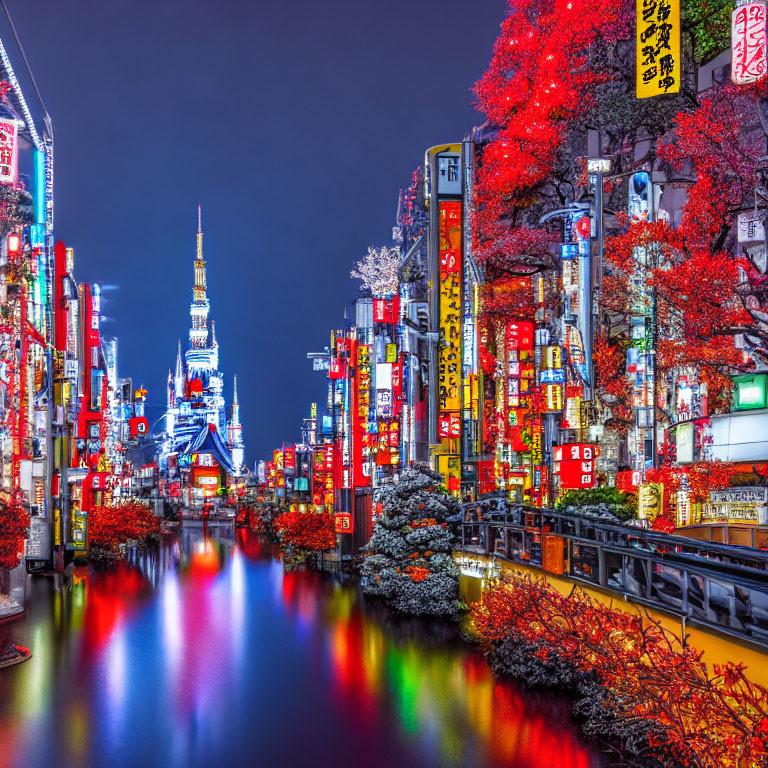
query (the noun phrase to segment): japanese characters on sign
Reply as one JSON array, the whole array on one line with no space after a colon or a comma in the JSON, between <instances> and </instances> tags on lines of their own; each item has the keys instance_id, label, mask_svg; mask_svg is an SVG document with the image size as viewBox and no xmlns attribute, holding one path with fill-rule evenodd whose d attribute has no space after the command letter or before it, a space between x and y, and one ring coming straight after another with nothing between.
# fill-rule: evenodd
<instances>
[{"instance_id":1,"label":"japanese characters on sign","mask_svg":"<svg viewBox=\"0 0 768 768\"><path fill-rule=\"evenodd\" d=\"M462 345L461 320L462 313L461 298L461 278L462 274L461 251L461 234L462 204L458 201L441 201L439 211L440 224L439 228L440 322L440 347L438 376L439 380L438 401L441 421L445 418L450 418L446 412L459 411L461 407L461 367Z\"/></svg>"},{"instance_id":2,"label":"japanese characters on sign","mask_svg":"<svg viewBox=\"0 0 768 768\"><path fill-rule=\"evenodd\" d=\"M357 364L355 380L353 407L353 484L356 488L370 485L369 457L371 452L363 445L370 413L371 370L370 355L370 346L361 344L357 348Z\"/></svg>"},{"instance_id":3,"label":"japanese characters on sign","mask_svg":"<svg viewBox=\"0 0 768 768\"><path fill-rule=\"evenodd\" d=\"M0 119L0 183L7 184L14 184L17 180L18 154L17 127L15 120L6 118Z\"/></svg>"},{"instance_id":4,"label":"japanese characters on sign","mask_svg":"<svg viewBox=\"0 0 768 768\"><path fill-rule=\"evenodd\" d=\"M560 477L560 488L565 489L579 489L595 487L596 480L595 469L595 458L600 455L599 447L587 444L567 444L553 447L553 459L555 463L555 473Z\"/></svg>"},{"instance_id":5,"label":"japanese characters on sign","mask_svg":"<svg viewBox=\"0 0 768 768\"><path fill-rule=\"evenodd\" d=\"M732 12L731 59L731 80L738 85L753 83L762 79L766 73L767 58L766 49L766 5L761 2L751 2L738 7Z\"/></svg>"},{"instance_id":6,"label":"japanese characters on sign","mask_svg":"<svg viewBox=\"0 0 768 768\"><path fill-rule=\"evenodd\" d=\"M640 98L679 92L681 75L680 34L680 0L636 0L637 21L636 34L636 96Z\"/></svg>"}]
</instances>

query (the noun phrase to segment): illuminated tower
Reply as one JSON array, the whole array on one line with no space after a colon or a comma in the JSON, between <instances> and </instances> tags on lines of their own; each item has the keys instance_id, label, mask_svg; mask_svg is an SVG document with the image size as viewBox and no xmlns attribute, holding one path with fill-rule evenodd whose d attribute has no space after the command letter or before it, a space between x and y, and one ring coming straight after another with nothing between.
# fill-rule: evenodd
<instances>
[{"instance_id":1,"label":"illuminated tower","mask_svg":"<svg viewBox=\"0 0 768 768\"><path fill-rule=\"evenodd\" d=\"M230 475L238 474L243 466L244 454L236 387L231 421L227 421L226 405L223 393L223 375L219 369L219 349L214 321L209 324L210 303L207 293L206 263L203 254L202 212L198 205L198 214L193 293L190 309L191 326L189 332L189 344L183 355L179 341L174 373L168 378L168 401L165 436L159 455L160 470L168 473L167 478L178 485L179 479L176 469L182 466L180 457L186 456L184 466L192 468L192 479L186 478L194 488L195 498L210 495L213 472L217 466ZM171 462L171 458L175 453L178 458Z\"/></svg>"},{"instance_id":2,"label":"illuminated tower","mask_svg":"<svg viewBox=\"0 0 768 768\"><path fill-rule=\"evenodd\" d=\"M203 239L201 205L198 205L198 223L196 257L194 264L194 276L193 299L190 310L192 323L189 335L190 347L194 349L206 348L208 340L208 329L207 324L210 305L207 295L206 287L206 263L203 258Z\"/></svg>"}]
</instances>

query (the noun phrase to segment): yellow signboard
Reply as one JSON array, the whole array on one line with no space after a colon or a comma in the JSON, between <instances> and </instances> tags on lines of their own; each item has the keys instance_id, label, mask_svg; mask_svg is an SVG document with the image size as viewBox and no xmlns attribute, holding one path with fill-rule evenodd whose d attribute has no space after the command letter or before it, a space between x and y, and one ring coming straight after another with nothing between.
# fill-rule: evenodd
<instances>
[{"instance_id":1,"label":"yellow signboard","mask_svg":"<svg viewBox=\"0 0 768 768\"><path fill-rule=\"evenodd\" d=\"M645 519L652 523L657 517L663 514L664 485L660 483L651 483L647 482L641 484L638 488L638 518Z\"/></svg>"},{"instance_id":2,"label":"yellow signboard","mask_svg":"<svg viewBox=\"0 0 768 768\"><path fill-rule=\"evenodd\" d=\"M680 29L680 0L636 0L636 93L638 98L643 98L679 92L681 76Z\"/></svg>"}]
</instances>

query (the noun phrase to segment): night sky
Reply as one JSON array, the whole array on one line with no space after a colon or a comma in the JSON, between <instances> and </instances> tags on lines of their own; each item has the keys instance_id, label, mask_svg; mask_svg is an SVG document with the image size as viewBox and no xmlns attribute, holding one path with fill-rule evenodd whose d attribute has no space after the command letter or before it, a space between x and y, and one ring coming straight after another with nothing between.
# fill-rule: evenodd
<instances>
[{"instance_id":1,"label":"night sky","mask_svg":"<svg viewBox=\"0 0 768 768\"><path fill-rule=\"evenodd\" d=\"M104 293L102 334L119 338L119 373L148 388L150 422L163 412L167 371L174 364L177 339L186 347L193 274L197 202L202 202L211 315L215 320L228 404L234 373L238 377L248 463L265 456L284 441L295 441L310 402L324 399L325 382L306 358L306 351L321 350L357 290L348 272L369 246L389 243L399 188L406 186L429 146L460 139L483 118L472 108L471 86L486 67L505 9L504 0L204 0L6 0L55 127L55 237L75 248L77 279L113 287ZM3 31L16 70L23 67Z\"/></svg>"}]
</instances>

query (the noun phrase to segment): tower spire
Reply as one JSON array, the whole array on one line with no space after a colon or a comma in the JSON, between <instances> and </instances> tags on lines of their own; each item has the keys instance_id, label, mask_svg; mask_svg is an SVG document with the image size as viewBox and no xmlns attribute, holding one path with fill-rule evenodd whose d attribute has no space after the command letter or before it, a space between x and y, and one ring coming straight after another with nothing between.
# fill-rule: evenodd
<instances>
[{"instance_id":1,"label":"tower spire","mask_svg":"<svg viewBox=\"0 0 768 768\"><path fill-rule=\"evenodd\" d=\"M201 204L198 204L198 219L197 242L197 260L202 262L203 258L203 247L202 243L203 239L202 224L202 209Z\"/></svg>"},{"instance_id":2,"label":"tower spire","mask_svg":"<svg viewBox=\"0 0 768 768\"><path fill-rule=\"evenodd\" d=\"M239 405L238 397L237 380L237 376L235 374L233 384L233 400L232 402L233 406Z\"/></svg>"},{"instance_id":3,"label":"tower spire","mask_svg":"<svg viewBox=\"0 0 768 768\"><path fill-rule=\"evenodd\" d=\"M194 263L194 275L193 300L190 310L192 325L190 332L190 346L195 349L206 348L208 341L208 329L207 322L210 304L207 297L206 272L206 264L203 255L202 208L198 204L198 226L196 240L196 257Z\"/></svg>"}]
</instances>

